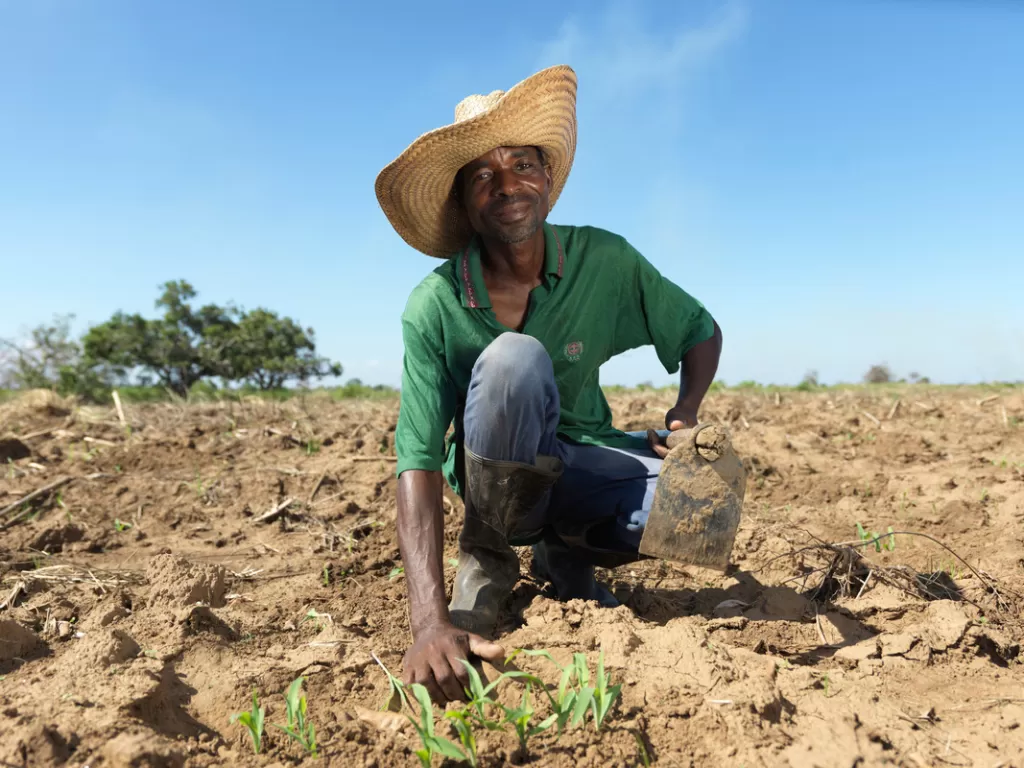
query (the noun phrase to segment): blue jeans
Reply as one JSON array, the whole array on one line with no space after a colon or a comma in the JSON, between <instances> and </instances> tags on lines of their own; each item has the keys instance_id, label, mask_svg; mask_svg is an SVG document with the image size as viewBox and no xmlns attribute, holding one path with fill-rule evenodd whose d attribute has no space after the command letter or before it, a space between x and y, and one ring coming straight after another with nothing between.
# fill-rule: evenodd
<instances>
[{"instance_id":1,"label":"blue jeans","mask_svg":"<svg viewBox=\"0 0 1024 768\"><path fill-rule=\"evenodd\" d=\"M573 444L557 438L560 402L551 359L541 343L532 337L508 331L497 338L481 354L475 363L467 393L463 419L464 446L481 458L534 464L538 455L554 456L563 462L564 472L542 503L520 525L519 530L533 530L560 522L584 523L607 521L603 528L617 549L636 553L651 506L662 461L649 448L629 449ZM646 433L630 433L641 437Z\"/></svg>"}]
</instances>

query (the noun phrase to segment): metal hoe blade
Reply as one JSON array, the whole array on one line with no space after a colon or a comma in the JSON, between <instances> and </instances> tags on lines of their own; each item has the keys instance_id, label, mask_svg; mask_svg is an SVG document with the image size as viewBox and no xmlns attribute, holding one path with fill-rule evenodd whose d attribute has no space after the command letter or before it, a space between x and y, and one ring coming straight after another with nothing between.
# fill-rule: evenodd
<instances>
[{"instance_id":1,"label":"metal hoe blade","mask_svg":"<svg viewBox=\"0 0 1024 768\"><path fill-rule=\"evenodd\" d=\"M640 554L723 571L727 569L741 516L746 480L742 463L733 451L724 429L715 425L703 424L685 432L673 433L668 442L670 452L663 462L652 506L639 548Z\"/></svg>"}]
</instances>

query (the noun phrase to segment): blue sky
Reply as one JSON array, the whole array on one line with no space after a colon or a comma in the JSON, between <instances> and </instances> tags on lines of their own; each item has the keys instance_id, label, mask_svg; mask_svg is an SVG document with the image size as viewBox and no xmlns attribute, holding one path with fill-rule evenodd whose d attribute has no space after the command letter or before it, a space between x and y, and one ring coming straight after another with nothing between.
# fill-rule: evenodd
<instances>
[{"instance_id":1,"label":"blue sky","mask_svg":"<svg viewBox=\"0 0 1024 768\"><path fill-rule=\"evenodd\" d=\"M580 76L577 163L551 221L600 226L623 234L666 274L704 302L722 325L726 341L719 375L727 381L796 382L812 368L826 381L857 380L873 362L947 382L1024 378L1024 3L1009 0L760 0L663 2L377 3L242 1L0 0L0 336L10 337L59 313L74 312L80 330L119 309L150 313L160 282L188 278L206 300L269 307L316 328L319 349L365 382L398 384L402 357L399 316L410 289L438 263L409 249L390 228L372 194L375 174L419 134L451 121L455 104L465 95L507 88L544 65L570 63ZM635 350L606 364L604 383L670 382L651 350Z\"/></svg>"}]
</instances>

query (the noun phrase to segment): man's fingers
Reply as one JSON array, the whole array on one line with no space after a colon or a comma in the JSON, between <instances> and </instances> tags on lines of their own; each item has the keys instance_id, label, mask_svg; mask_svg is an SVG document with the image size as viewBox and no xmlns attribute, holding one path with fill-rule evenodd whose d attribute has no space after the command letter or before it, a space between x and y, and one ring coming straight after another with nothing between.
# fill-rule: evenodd
<instances>
[{"instance_id":1,"label":"man's fingers","mask_svg":"<svg viewBox=\"0 0 1024 768\"><path fill-rule=\"evenodd\" d=\"M681 430L693 425L677 419L669 423L668 428L670 431L674 431Z\"/></svg>"},{"instance_id":2,"label":"man's fingers","mask_svg":"<svg viewBox=\"0 0 1024 768\"><path fill-rule=\"evenodd\" d=\"M656 431L652 429L648 429L647 432L648 444L652 451L660 458L665 458L668 454L668 448L664 445L662 440Z\"/></svg>"},{"instance_id":3,"label":"man's fingers","mask_svg":"<svg viewBox=\"0 0 1024 768\"><path fill-rule=\"evenodd\" d=\"M456 677L451 665L446 656L441 656L436 663L431 665L433 672L433 676L437 684L447 701L458 701L464 699L464 694Z\"/></svg>"},{"instance_id":4,"label":"man's fingers","mask_svg":"<svg viewBox=\"0 0 1024 768\"><path fill-rule=\"evenodd\" d=\"M470 687L470 677L468 671L462 661L467 654L461 652L449 654L448 661L461 692L465 695L465 693Z\"/></svg>"},{"instance_id":5,"label":"man's fingers","mask_svg":"<svg viewBox=\"0 0 1024 768\"><path fill-rule=\"evenodd\" d=\"M477 635L469 633L469 649L471 653L483 659L496 666L502 665L506 657L505 651L501 645L487 640Z\"/></svg>"}]
</instances>

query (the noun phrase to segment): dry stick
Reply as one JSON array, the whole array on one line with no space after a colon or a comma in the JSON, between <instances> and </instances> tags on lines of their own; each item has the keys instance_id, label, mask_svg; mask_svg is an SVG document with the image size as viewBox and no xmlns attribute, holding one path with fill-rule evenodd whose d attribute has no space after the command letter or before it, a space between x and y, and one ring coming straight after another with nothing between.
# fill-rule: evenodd
<instances>
[{"instance_id":1,"label":"dry stick","mask_svg":"<svg viewBox=\"0 0 1024 768\"><path fill-rule=\"evenodd\" d=\"M50 428L18 436L17 437L22 441L31 439L39 437L47 436L53 433L58 428Z\"/></svg>"},{"instance_id":2,"label":"dry stick","mask_svg":"<svg viewBox=\"0 0 1024 768\"><path fill-rule=\"evenodd\" d=\"M1000 394L996 394L981 399L977 401L977 405L980 407L985 405L990 402L1000 399Z\"/></svg>"},{"instance_id":3,"label":"dry stick","mask_svg":"<svg viewBox=\"0 0 1024 768\"><path fill-rule=\"evenodd\" d=\"M112 398L117 412L118 418L122 428L127 428L127 423L121 401L116 389L112 391Z\"/></svg>"},{"instance_id":4,"label":"dry stick","mask_svg":"<svg viewBox=\"0 0 1024 768\"><path fill-rule=\"evenodd\" d=\"M1002 418L1004 425L1004 427L1008 429L1009 427L1008 415L1005 406L1002 406Z\"/></svg>"},{"instance_id":5,"label":"dry stick","mask_svg":"<svg viewBox=\"0 0 1024 768\"><path fill-rule=\"evenodd\" d=\"M382 461L397 462L399 457L393 456L367 457L359 456L354 457L349 457L351 461L359 462L376 461Z\"/></svg>"},{"instance_id":6,"label":"dry stick","mask_svg":"<svg viewBox=\"0 0 1024 768\"><path fill-rule=\"evenodd\" d=\"M316 481L309 495L307 503L312 503L317 493L325 479L329 471L325 469Z\"/></svg>"},{"instance_id":7,"label":"dry stick","mask_svg":"<svg viewBox=\"0 0 1024 768\"><path fill-rule=\"evenodd\" d=\"M84 442L110 447L116 447L118 444L112 441L107 440L99 438L95 438L88 436L83 438Z\"/></svg>"},{"instance_id":8,"label":"dry stick","mask_svg":"<svg viewBox=\"0 0 1024 768\"><path fill-rule=\"evenodd\" d=\"M897 413L901 404L901 399L897 398L890 410L887 416L887 420L892 420Z\"/></svg>"},{"instance_id":9,"label":"dry stick","mask_svg":"<svg viewBox=\"0 0 1024 768\"><path fill-rule=\"evenodd\" d=\"M253 520L253 523L265 523L273 521L278 517L293 503L293 499L289 497L269 511L258 517Z\"/></svg>"},{"instance_id":10,"label":"dry stick","mask_svg":"<svg viewBox=\"0 0 1024 768\"><path fill-rule=\"evenodd\" d=\"M63 486L73 481L75 477L64 477L32 492L0 510L0 517L5 516L16 509L20 506ZM8 521L5 526L12 524L22 515L18 515Z\"/></svg>"},{"instance_id":11,"label":"dry stick","mask_svg":"<svg viewBox=\"0 0 1024 768\"><path fill-rule=\"evenodd\" d=\"M867 411L862 409L862 413L878 426L881 426L881 421L876 417Z\"/></svg>"}]
</instances>

